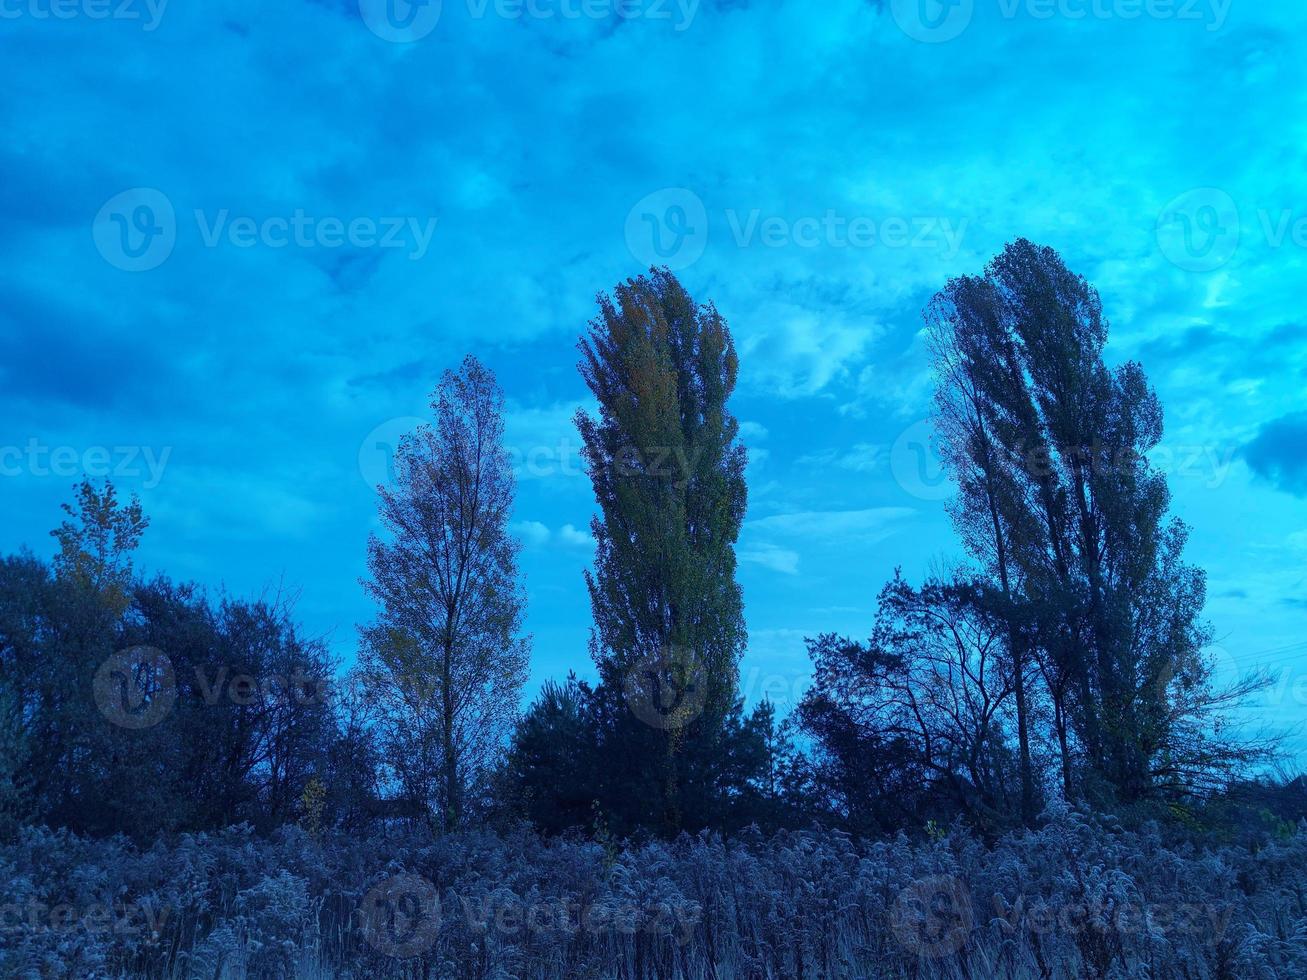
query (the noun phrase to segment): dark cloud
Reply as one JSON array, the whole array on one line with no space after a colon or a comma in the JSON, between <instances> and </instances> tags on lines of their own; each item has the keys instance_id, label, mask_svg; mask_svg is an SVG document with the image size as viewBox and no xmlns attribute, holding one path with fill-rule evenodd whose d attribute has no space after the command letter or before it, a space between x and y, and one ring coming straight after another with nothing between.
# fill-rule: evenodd
<instances>
[{"instance_id":1,"label":"dark cloud","mask_svg":"<svg viewBox=\"0 0 1307 980\"><path fill-rule=\"evenodd\" d=\"M1305 201L1296 131L1307 68L1298 54L1307 8L1246 5L1224 30L1141 19L1005 20L980 3L965 36L939 46L910 40L880 0L701 0L692 22L476 17L450 1L436 31L414 45L389 45L366 29L356 0L261 5L233 0L217 5L171 3L157 32L90 19L6 21L9 96L0 107L0 414L20 436L85 447L121 431L146 445L175 447L166 478L149 497L159 568L243 587L280 571L305 590L309 628L348 636L363 598L357 581L375 505L358 459L365 437L389 420L424 414L439 373L471 350L497 371L513 408L520 446L575 452L572 409L584 395L574 342L594 312L593 296L648 264L625 235L634 204L664 188L685 188L703 200L710 228L705 255L679 273L696 297L714 300L731 324L742 361L736 413L770 430L768 467L751 487L752 517L913 505L887 469L799 466L818 451L888 448L926 413L930 392L920 308L952 276L976 271L1016 234L1051 244L1102 290L1121 353L1141 356L1173 420L1246 434L1299 405L1307 338L1296 322L1304 253L1259 242L1253 212ZM801 579L753 563L742 573L754 631L785 630L810 607L852 609L821 627L860 633L868 594L895 566L957 553L942 504L909 548L881 548L852 576L840 542L797 542ZM405 249L239 247L201 234L217 220L287 218L301 209L312 218L439 218L427 255L411 261ZM1228 270L1203 277L1167 264L1153 229L1167 199L1206 184L1228 189L1248 211L1247 236ZM106 199L135 186L159 188L177 208L177 249L162 267L137 276L110 267L95 250L89 224ZM949 221L961 235L957 253L943 248L740 243L734 222L819 220L831 210L842 219ZM590 616L578 572L541 551L525 557L541 676L576 666ZM1264 561L1232 556L1222 536L1243 505L1273 528L1302 526L1303 499L1233 480L1185 498L1196 550L1219 551L1225 581L1245 586ZM44 539L66 486L37 480L0 484L0 550ZM593 504L582 476L523 480L515 520L584 528ZM1302 470L1271 428L1249 448L1249 460L1301 488ZM1300 615L1275 605L1244 640L1268 648ZM1248 588L1248 608L1277 591Z\"/></svg>"},{"instance_id":2,"label":"dark cloud","mask_svg":"<svg viewBox=\"0 0 1307 980\"><path fill-rule=\"evenodd\" d=\"M1261 477L1271 482L1280 489L1301 497L1307 497L1307 411L1283 416L1264 425L1258 435L1244 448L1243 455L1250 468Z\"/></svg>"},{"instance_id":3,"label":"dark cloud","mask_svg":"<svg viewBox=\"0 0 1307 980\"><path fill-rule=\"evenodd\" d=\"M415 385L427 384L431 388L435 387L442 369L425 361L419 360L403 364L392 369L351 377L346 382L352 388L393 388L397 386L410 389Z\"/></svg>"},{"instance_id":4,"label":"dark cloud","mask_svg":"<svg viewBox=\"0 0 1307 980\"><path fill-rule=\"evenodd\" d=\"M1146 341L1139 347L1139 356L1146 368L1166 370L1172 368L1209 368L1221 381L1232 382L1244 379L1263 379L1284 377L1287 371L1293 371L1302 358L1304 340L1307 334L1300 324L1290 322L1277 325L1258 336L1251 336L1249 331L1238 332L1222 328L1210 322L1199 322L1179 331Z\"/></svg>"},{"instance_id":5,"label":"dark cloud","mask_svg":"<svg viewBox=\"0 0 1307 980\"><path fill-rule=\"evenodd\" d=\"M124 331L115 329L96 313L67 305L55 296L37 294L11 285L4 288L4 302L0 309L0 387L6 397L38 405L61 405L100 411L111 408L128 414L156 410L167 401L175 408L175 393L189 390L176 380L177 368L165 348L169 337L165 331L143 330Z\"/></svg>"}]
</instances>

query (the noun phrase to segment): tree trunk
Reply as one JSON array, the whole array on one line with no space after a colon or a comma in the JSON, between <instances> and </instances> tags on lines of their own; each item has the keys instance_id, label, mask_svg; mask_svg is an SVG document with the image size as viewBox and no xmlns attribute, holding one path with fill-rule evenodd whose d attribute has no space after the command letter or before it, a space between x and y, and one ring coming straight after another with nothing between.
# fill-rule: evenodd
<instances>
[{"instance_id":1,"label":"tree trunk","mask_svg":"<svg viewBox=\"0 0 1307 980\"><path fill-rule=\"evenodd\" d=\"M1035 817L1034 786L1029 737L1028 712L1025 684L1025 660L1024 641L1014 634L1013 658L1015 678L1015 690L1018 730L1022 820L1027 826L1032 825Z\"/></svg>"},{"instance_id":2,"label":"tree trunk","mask_svg":"<svg viewBox=\"0 0 1307 980\"><path fill-rule=\"evenodd\" d=\"M445 812L444 821L446 833L458 829L461 818L461 788L454 739L454 700L452 688L452 645L447 641L444 650L444 658L442 668L442 713L441 724L445 794Z\"/></svg>"}]
</instances>

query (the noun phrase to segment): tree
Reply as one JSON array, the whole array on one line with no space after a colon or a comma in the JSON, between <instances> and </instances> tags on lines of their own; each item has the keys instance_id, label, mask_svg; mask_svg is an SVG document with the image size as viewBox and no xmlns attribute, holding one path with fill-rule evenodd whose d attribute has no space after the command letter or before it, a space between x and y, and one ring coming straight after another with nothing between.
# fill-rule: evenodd
<instances>
[{"instance_id":1,"label":"tree","mask_svg":"<svg viewBox=\"0 0 1307 980\"><path fill-rule=\"evenodd\" d=\"M594 729L591 699L593 695L589 686L570 675L564 684L547 682L518 724L502 777L499 796L506 810L517 816L526 817L540 831L555 834L591 823L595 805L601 795L596 778L600 770L597 733Z\"/></svg>"},{"instance_id":2,"label":"tree","mask_svg":"<svg viewBox=\"0 0 1307 980\"><path fill-rule=\"evenodd\" d=\"M456 372L446 371L432 400L436 421L403 438L396 457L394 487L380 487L380 519L389 537L369 540L367 593L381 606L376 622L362 631L362 663L382 715L382 728L392 750L386 754L406 795L436 802L441 824L447 831L460 825L469 789L485 775L514 717L527 665L529 639L520 635L526 602L517 575L518 542L507 531L514 497L514 479L503 441L503 396L490 372L469 355Z\"/></svg>"},{"instance_id":3,"label":"tree","mask_svg":"<svg viewBox=\"0 0 1307 980\"><path fill-rule=\"evenodd\" d=\"M854 826L864 827L869 820L884 830L924 810L942 818L961 812L992 831L1006 826L1021 797L1012 790L1017 774L1014 665L1005 648L1006 625L991 607L984 586L962 577L931 579L918 590L897 576L881 592L875 628L870 643L862 644L828 635L809 642L815 665L814 682L797 712L803 728L813 737L828 781L841 789L844 807Z\"/></svg>"},{"instance_id":4,"label":"tree","mask_svg":"<svg viewBox=\"0 0 1307 980\"><path fill-rule=\"evenodd\" d=\"M138 746L146 737L130 740L105 722L91 696L92 678L114 652L133 589L132 556L148 523L136 498L121 503L111 481L99 488L87 479L74 488L75 500L62 506L66 519L51 534L60 545L51 568L27 554L6 561L0 588L0 678L27 734L24 779L36 814L57 824L77 820L97 788L107 785L103 764L128 741Z\"/></svg>"},{"instance_id":5,"label":"tree","mask_svg":"<svg viewBox=\"0 0 1307 980\"><path fill-rule=\"evenodd\" d=\"M594 618L591 647L601 678L600 700L614 706L621 691L632 711L608 711L617 744L625 744L624 755L656 773L653 819L664 832L675 833L684 824L686 803L715 793L714 767L720 764L719 744L737 708L738 666L746 638L734 548L746 509L745 449L736 442L739 425L726 407L736 382L738 361L726 322L711 304L698 306L668 269L656 270L618 286L614 297L599 295L600 313L581 342L581 374L598 403L598 415L576 414L584 456L601 514L591 522L596 548L594 572L585 574Z\"/></svg>"},{"instance_id":6,"label":"tree","mask_svg":"<svg viewBox=\"0 0 1307 980\"><path fill-rule=\"evenodd\" d=\"M951 284L947 300L937 299L932 309L936 320L931 334L936 376L936 420L948 463L960 491L952 507L953 520L964 542L987 575L996 581L1006 615L1008 652L1011 660L1018 742L1022 817L1029 824L1036 814L1036 792L1030 745L1031 698L1027 690L1031 680L1031 638L1021 624L1016 600L1024 581L1012 555L1014 529L1021 507L1020 488L1003 462L998 426L985 383L1000 385L1007 377L1002 370L1010 355L1000 323L998 293L987 280L963 279Z\"/></svg>"},{"instance_id":7,"label":"tree","mask_svg":"<svg viewBox=\"0 0 1307 980\"><path fill-rule=\"evenodd\" d=\"M1032 792L1029 731L1031 660L1035 656L1054 710L1065 795L1135 801L1153 793L1158 777L1169 770L1237 766L1249 757L1245 748L1196 720L1225 701L1192 692L1210 691L1210 671L1202 652L1210 633L1201 618L1205 589L1203 571L1183 562L1184 524L1167 516L1169 493L1164 476L1151 466L1147 455L1163 437L1163 411L1140 366L1132 361L1110 369L1103 358L1109 328L1097 292L1051 249L1018 239L990 264L983 276L953 279L928 309L938 380L938 416L948 462L962 490L953 513L964 543L1002 597L1017 694L1024 809L1029 817ZM1240 684L1235 695L1256 688L1255 680Z\"/></svg>"},{"instance_id":8,"label":"tree","mask_svg":"<svg viewBox=\"0 0 1307 980\"><path fill-rule=\"evenodd\" d=\"M149 523L136 496L126 504L120 504L112 481L106 481L102 490L98 490L88 479L75 488L75 502L61 505L68 518L50 534L59 542L59 552L54 561L55 570L60 575L98 594L107 608L120 616L126 607L133 576L131 557Z\"/></svg>"},{"instance_id":9,"label":"tree","mask_svg":"<svg viewBox=\"0 0 1307 980\"><path fill-rule=\"evenodd\" d=\"M336 736L330 707L320 688L335 668L322 643L302 638L282 600L248 602L225 597L212 603L199 588L160 577L142 582L132 568L131 556L146 522L137 501L122 505L107 485L103 491L84 483L56 536L62 546L52 565L25 554L0 561L0 725L16 727L21 735L0 751L0 823L7 808L39 822L91 833L126 833L142 839L163 831L215 828L244 820L265 829L287 820L306 783L328 767L325 760Z\"/></svg>"}]
</instances>

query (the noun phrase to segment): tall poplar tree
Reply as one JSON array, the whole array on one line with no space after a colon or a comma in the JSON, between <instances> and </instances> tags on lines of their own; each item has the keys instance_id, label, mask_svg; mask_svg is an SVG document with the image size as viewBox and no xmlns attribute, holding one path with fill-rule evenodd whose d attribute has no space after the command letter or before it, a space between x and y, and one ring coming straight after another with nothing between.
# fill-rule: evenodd
<instances>
[{"instance_id":1,"label":"tall poplar tree","mask_svg":"<svg viewBox=\"0 0 1307 980\"><path fill-rule=\"evenodd\" d=\"M668 832L679 830L690 810L708 806L727 750L724 745L737 708L738 666L746 641L741 592L736 579L735 546L746 510L745 449L737 443L738 423L726 407L736 383L738 360L726 322L711 304L698 305L668 269L655 269L598 298L600 313L580 343L582 376L598 403L598 415L576 414L584 455L600 512L591 524L597 547L594 571L586 575L594 620L591 645L604 692L623 692L626 710L616 709L612 723L629 765L642 766L651 809L649 819Z\"/></svg>"},{"instance_id":2,"label":"tall poplar tree","mask_svg":"<svg viewBox=\"0 0 1307 980\"><path fill-rule=\"evenodd\" d=\"M1182 560L1188 528L1167 515L1170 498L1165 476L1151 465L1147 456L1162 440L1163 411L1139 364L1130 362L1109 368L1103 355L1109 329L1096 289L1068 269L1054 250L1018 239L990 264L983 276L955 279L935 298L930 309L938 378L938 416L949 462L962 490L954 514L965 544L998 585L1009 618L1009 651L1017 669L1024 802L1031 806L1028 672L1036 650L1052 698L1066 795L1141 799L1165 780L1197 781L1247 763L1249 751L1213 732L1212 714L1256 682L1244 682L1232 692L1215 692L1203 650L1211 634L1202 619L1205 573Z\"/></svg>"}]
</instances>

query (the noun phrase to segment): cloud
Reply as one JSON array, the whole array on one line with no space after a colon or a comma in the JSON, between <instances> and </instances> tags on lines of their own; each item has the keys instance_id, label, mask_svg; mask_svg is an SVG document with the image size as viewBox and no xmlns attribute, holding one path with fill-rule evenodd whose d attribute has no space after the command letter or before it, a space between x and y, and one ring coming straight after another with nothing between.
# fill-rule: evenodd
<instances>
[{"instance_id":1,"label":"cloud","mask_svg":"<svg viewBox=\"0 0 1307 980\"><path fill-rule=\"evenodd\" d=\"M917 513L909 508L886 507L860 510L836 511L807 511L779 514L745 522L738 553L741 563L759 566L779 574L798 576L802 554L814 554L823 561L830 561L832 548L843 549L850 546L871 544L895 534L898 524Z\"/></svg>"},{"instance_id":2,"label":"cloud","mask_svg":"<svg viewBox=\"0 0 1307 980\"><path fill-rule=\"evenodd\" d=\"M583 548L593 547L595 541L589 532L580 530L571 524L564 524L559 530L555 537L558 542L565 546Z\"/></svg>"},{"instance_id":3,"label":"cloud","mask_svg":"<svg viewBox=\"0 0 1307 980\"><path fill-rule=\"evenodd\" d=\"M568 522L553 532L546 524L539 521L529 520L516 522L510 528L522 540L525 547L538 549L548 547L575 548L593 548L594 538L586 531L581 530Z\"/></svg>"},{"instance_id":4,"label":"cloud","mask_svg":"<svg viewBox=\"0 0 1307 980\"><path fill-rule=\"evenodd\" d=\"M582 444L573 420L578 409L589 407L588 403L572 400L534 406L511 402L506 406L505 423L505 442L513 464L514 471L519 480L542 480L571 479L585 481L581 452Z\"/></svg>"},{"instance_id":5,"label":"cloud","mask_svg":"<svg viewBox=\"0 0 1307 980\"><path fill-rule=\"evenodd\" d=\"M805 455L796 460L795 466L834 467L860 473L872 473L884 468L888 455L888 446L866 443L859 443L846 451L831 449L818 453Z\"/></svg>"},{"instance_id":6,"label":"cloud","mask_svg":"<svg viewBox=\"0 0 1307 980\"><path fill-rule=\"evenodd\" d=\"M759 319L777 326L748 331L741 346L741 354L752 361L750 380L762 383L785 398L798 398L815 395L833 383L848 376L851 365L859 361L881 330L877 324L852 318L841 312L796 308L788 303L778 303L762 309Z\"/></svg>"},{"instance_id":7,"label":"cloud","mask_svg":"<svg viewBox=\"0 0 1307 980\"><path fill-rule=\"evenodd\" d=\"M782 574L797 575L799 570L799 552L769 543L759 543L740 550L739 557L740 561L761 566Z\"/></svg>"},{"instance_id":8,"label":"cloud","mask_svg":"<svg viewBox=\"0 0 1307 980\"><path fill-rule=\"evenodd\" d=\"M915 509L901 507L881 507L857 510L807 511L775 515L747 522L746 528L753 533L803 539L809 541L831 541L868 543L882 540L895 533L903 522L916 515Z\"/></svg>"},{"instance_id":9,"label":"cloud","mask_svg":"<svg viewBox=\"0 0 1307 980\"><path fill-rule=\"evenodd\" d=\"M1242 455L1254 473L1284 491L1300 497L1307 497L1307 411L1283 416L1265 424L1256 437L1245 446Z\"/></svg>"},{"instance_id":10,"label":"cloud","mask_svg":"<svg viewBox=\"0 0 1307 980\"><path fill-rule=\"evenodd\" d=\"M520 538L526 547L540 547L549 542L551 536L549 528L541 522L528 520L516 522L509 529Z\"/></svg>"},{"instance_id":11,"label":"cloud","mask_svg":"<svg viewBox=\"0 0 1307 980\"><path fill-rule=\"evenodd\" d=\"M360 441L388 420L430 416L426 398L442 372L471 350L496 371L508 396L507 440L519 474L517 531L526 542L539 674L563 673L585 647L588 613L571 561L589 555L584 522L594 506L571 417L588 395L576 372L575 340L595 311L594 294L643 269L625 234L633 205L665 187L686 187L703 201L710 233L701 259L677 272L697 299L714 301L731 325L741 363L734 408L751 451L750 503L762 517L746 525L739 553L753 631L807 624L813 608L856 603L900 562L958 546L942 505L894 514L872 505L906 499L872 452L925 414L932 389L920 310L951 276L975 272L1016 234L1052 245L1099 288L1112 323L1111 359L1140 358L1167 408L1168 442L1246 446L1251 479L1172 482L1178 511L1194 526L1194 554L1251 595L1255 614L1215 625L1256 636L1298 630L1296 614L1259 604L1261 565L1297 575L1302 552L1240 556L1254 527L1304 527L1304 469L1286 428L1307 380L1307 329L1298 320L1307 249L1267 243L1258 208L1303 210L1303 170L1288 165L1303 144L1307 4L1245 4L1222 30L1145 18L999 18L992 3L950 44L918 44L864 0L705 3L686 30L645 22L458 17L450 4L432 35L410 46L381 42L361 21L356 0L277 4L170 4L157 33L87 18L6 20L9 99L0 100L0 292L0 410L16 444L173 446L167 476L144 502L159 519L147 541L157 568L236 583L264 578L269 541L306 593L310 630L352 637L352 616L371 614L357 585L377 501L359 472ZM424 259L404 250L206 246L193 213L210 222L225 208L235 218L439 218ZM110 267L98 252L89 225L103 203L131 187L158 187L177 209L177 248L160 268L137 275ZM1159 252L1157 218L1171 198L1210 185L1234 196L1245 220L1239 250L1223 270L1196 275ZM792 231L833 211L840 220L946 220L962 234L957 248L875 245L740 242L729 220L778 219ZM27 479L6 484L3 546L43 545L69 481ZM635 62L655 66L662 99L637 127L610 122L649 93ZM912 538L870 549L911 518ZM853 575L848 555L857 548L870 560Z\"/></svg>"}]
</instances>

